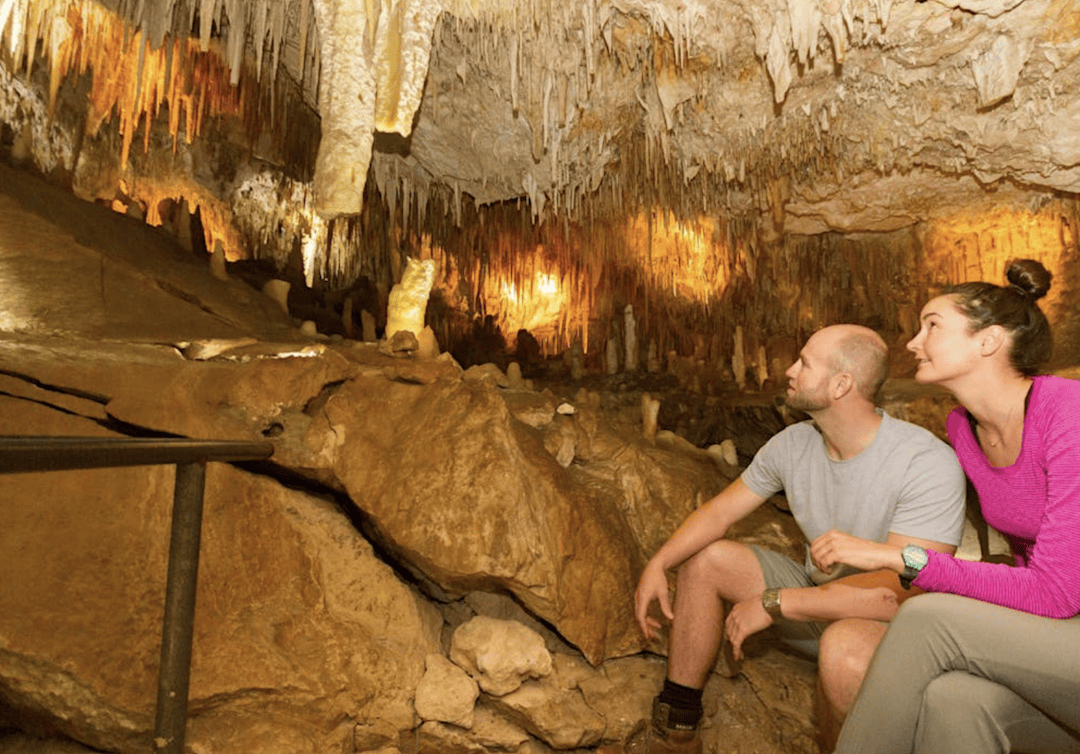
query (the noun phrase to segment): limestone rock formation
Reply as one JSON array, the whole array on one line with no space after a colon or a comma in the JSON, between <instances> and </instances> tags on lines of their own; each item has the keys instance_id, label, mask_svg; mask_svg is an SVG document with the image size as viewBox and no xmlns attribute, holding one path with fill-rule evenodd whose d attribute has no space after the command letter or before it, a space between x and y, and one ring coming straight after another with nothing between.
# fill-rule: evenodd
<instances>
[{"instance_id":1,"label":"limestone rock formation","mask_svg":"<svg viewBox=\"0 0 1080 754\"><path fill-rule=\"evenodd\" d=\"M495 696L503 696L518 689L525 680L548 677L553 671L552 658L544 643L543 637L517 621L497 619L485 616L479 616L456 628L451 642L450 657L460 667L466 669L484 691Z\"/></svg>"},{"instance_id":2,"label":"limestone rock formation","mask_svg":"<svg viewBox=\"0 0 1080 754\"><path fill-rule=\"evenodd\" d=\"M208 470L191 678L189 741L258 747L267 752L319 752L340 747L353 736L349 718L375 720L395 731L412 728L412 698L424 671L422 656L438 648L439 613L392 572L334 504L284 487L270 480L215 463ZM170 512L172 468L158 466L0 476L4 525L0 538L6 585L0 596L0 695L20 719L38 720L44 732L61 734L105 751L145 751L153 721ZM93 422L10 396L2 402L8 434L112 436Z\"/></svg>"},{"instance_id":3,"label":"limestone rock formation","mask_svg":"<svg viewBox=\"0 0 1080 754\"><path fill-rule=\"evenodd\" d=\"M441 654L430 654L426 659L426 668L425 673L416 689L415 705L417 714L421 719L450 723L462 728L471 729L475 721L474 706L479 693L479 686L461 666L455 664Z\"/></svg>"}]
</instances>

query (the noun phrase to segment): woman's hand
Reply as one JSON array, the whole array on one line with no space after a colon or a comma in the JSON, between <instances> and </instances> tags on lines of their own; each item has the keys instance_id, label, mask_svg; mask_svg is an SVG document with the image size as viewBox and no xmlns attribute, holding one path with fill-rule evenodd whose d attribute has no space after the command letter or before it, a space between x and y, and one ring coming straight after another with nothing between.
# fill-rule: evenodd
<instances>
[{"instance_id":1,"label":"woman's hand","mask_svg":"<svg viewBox=\"0 0 1080 754\"><path fill-rule=\"evenodd\" d=\"M870 541L836 530L830 530L815 540L810 547L811 558L816 566L826 573L830 573L833 565L844 564L863 571L870 571L889 568L899 572L903 570L903 563L899 548L890 544Z\"/></svg>"}]
</instances>

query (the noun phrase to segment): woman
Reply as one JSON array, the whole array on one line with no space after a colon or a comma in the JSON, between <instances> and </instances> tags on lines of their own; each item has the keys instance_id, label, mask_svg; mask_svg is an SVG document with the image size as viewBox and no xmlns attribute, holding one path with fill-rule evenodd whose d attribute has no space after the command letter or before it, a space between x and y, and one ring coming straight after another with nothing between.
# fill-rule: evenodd
<instances>
[{"instance_id":1,"label":"woman","mask_svg":"<svg viewBox=\"0 0 1080 754\"><path fill-rule=\"evenodd\" d=\"M918 358L917 381L947 387L962 404L947 417L948 434L962 466L979 495L984 518L1011 541L1016 565L964 561L909 545L901 550L831 532L813 543L812 554L822 568L844 563L866 570L891 568L928 593L905 603L887 631L843 729L836 751L840 754L978 753L1018 751L1030 754L1080 752L1080 522L1080 382L1035 374L1051 354L1050 328L1036 301L1048 292L1052 275L1034 260L1018 260L1009 265L1007 287L975 282L955 286L923 307L920 331L908 345Z\"/></svg>"}]
</instances>

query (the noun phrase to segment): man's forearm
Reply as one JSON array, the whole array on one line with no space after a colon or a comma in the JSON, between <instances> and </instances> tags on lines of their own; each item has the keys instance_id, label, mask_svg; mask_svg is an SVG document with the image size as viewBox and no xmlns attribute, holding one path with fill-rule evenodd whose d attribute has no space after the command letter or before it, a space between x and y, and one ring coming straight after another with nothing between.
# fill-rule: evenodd
<instances>
[{"instance_id":1,"label":"man's forearm","mask_svg":"<svg viewBox=\"0 0 1080 754\"><path fill-rule=\"evenodd\" d=\"M780 594L781 606L784 617L790 620L827 622L847 618L861 618L873 620L888 621L895 615L899 604L896 593L887 588L865 588L836 582L816 587L782 589Z\"/></svg>"},{"instance_id":2,"label":"man's forearm","mask_svg":"<svg viewBox=\"0 0 1080 754\"><path fill-rule=\"evenodd\" d=\"M708 545L724 537L731 525L764 501L742 484L741 480L736 480L720 494L686 517L673 534L653 556L652 560L664 570L675 568Z\"/></svg>"}]
</instances>

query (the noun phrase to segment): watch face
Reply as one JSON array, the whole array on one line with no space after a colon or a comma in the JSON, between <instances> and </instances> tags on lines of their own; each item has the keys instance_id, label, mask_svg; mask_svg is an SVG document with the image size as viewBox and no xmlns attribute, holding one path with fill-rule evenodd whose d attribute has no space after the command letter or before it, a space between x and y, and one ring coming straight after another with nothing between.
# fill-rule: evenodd
<instances>
[{"instance_id":1,"label":"watch face","mask_svg":"<svg viewBox=\"0 0 1080 754\"><path fill-rule=\"evenodd\" d=\"M912 545L908 545L902 549L902 557L906 566L914 569L921 570L928 562L928 556L925 549Z\"/></svg>"}]
</instances>

